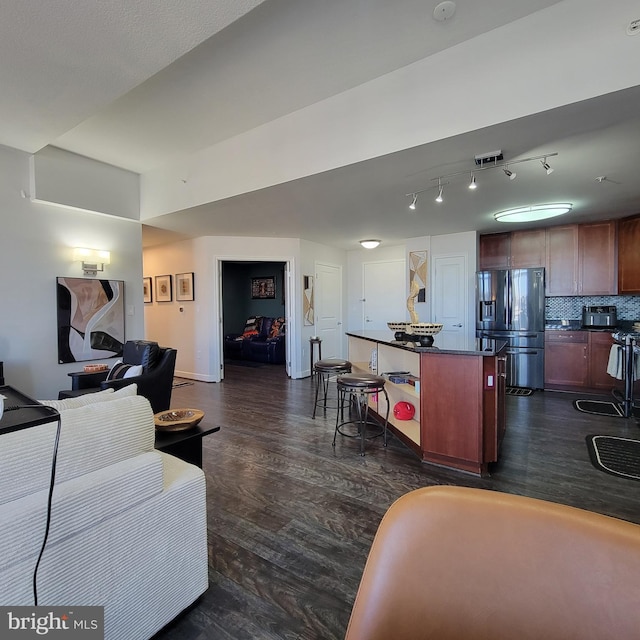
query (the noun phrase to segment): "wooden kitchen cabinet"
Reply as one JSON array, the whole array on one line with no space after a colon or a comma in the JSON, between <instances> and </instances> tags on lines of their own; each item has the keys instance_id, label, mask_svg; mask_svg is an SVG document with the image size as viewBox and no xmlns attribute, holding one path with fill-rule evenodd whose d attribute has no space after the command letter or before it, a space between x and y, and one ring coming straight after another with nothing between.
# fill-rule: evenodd
<instances>
[{"instance_id":1,"label":"wooden kitchen cabinet","mask_svg":"<svg viewBox=\"0 0 640 640\"><path fill-rule=\"evenodd\" d=\"M551 296L602 295L612 295L617 294L616 224L613 220L599 223L561 226L548 228L546 232L546 295Z\"/></svg>"},{"instance_id":2,"label":"wooden kitchen cabinet","mask_svg":"<svg viewBox=\"0 0 640 640\"><path fill-rule=\"evenodd\" d=\"M565 296L578 295L578 225L566 225L546 229L546 265L545 279L547 296Z\"/></svg>"},{"instance_id":3,"label":"wooden kitchen cabinet","mask_svg":"<svg viewBox=\"0 0 640 640\"><path fill-rule=\"evenodd\" d=\"M588 365L588 333L584 331L560 331L546 330L545 335L545 388L556 389L586 388L589 376Z\"/></svg>"},{"instance_id":4,"label":"wooden kitchen cabinet","mask_svg":"<svg viewBox=\"0 0 640 640\"><path fill-rule=\"evenodd\" d=\"M546 330L545 335L545 388L571 391L576 390L609 391L615 386L615 379L607 374L608 361L613 340L611 333L607 332L588 331Z\"/></svg>"},{"instance_id":5,"label":"wooden kitchen cabinet","mask_svg":"<svg viewBox=\"0 0 640 640\"><path fill-rule=\"evenodd\" d=\"M545 228L531 230L519 231L509 233L493 234L480 236L479 265L480 269L532 268L545 266L545 245L546 239Z\"/></svg>"},{"instance_id":6,"label":"wooden kitchen cabinet","mask_svg":"<svg viewBox=\"0 0 640 640\"><path fill-rule=\"evenodd\" d=\"M607 221L596 223L578 225L578 258L579 266L578 295L612 295L617 293L616 223L612 221Z\"/></svg>"},{"instance_id":7,"label":"wooden kitchen cabinet","mask_svg":"<svg viewBox=\"0 0 640 640\"><path fill-rule=\"evenodd\" d=\"M533 268L545 266L546 252L546 233L544 228L531 230L511 232L511 253L510 268Z\"/></svg>"},{"instance_id":8,"label":"wooden kitchen cabinet","mask_svg":"<svg viewBox=\"0 0 640 640\"><path fill-rule=\"evenodd\" d=\"M636 216L631 218L626 218L619 221L618 226L618 288L620 294L635 293L640 293L640 216Z\"/></svg>"},{"instance_id":9,"label":"wooden kitchen cabinet","mask_svg":"<svg viewBox=\"0 0 640 640\"><path fill-rule=\"evenodd\" d=\"M510 257L511 253L511 233L501 233L497 234L482 235L479 239L479 270L500 269L505 269L509 268Z\"/></svg>"}]
</instances>

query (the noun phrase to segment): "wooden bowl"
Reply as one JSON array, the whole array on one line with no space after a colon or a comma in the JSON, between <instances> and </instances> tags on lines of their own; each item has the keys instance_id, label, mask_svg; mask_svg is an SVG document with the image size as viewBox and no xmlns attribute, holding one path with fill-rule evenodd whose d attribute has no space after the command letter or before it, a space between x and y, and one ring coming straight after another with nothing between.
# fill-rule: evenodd
<instances>
[{"instance_id":1,"label":"wooden bowl","mask_svg":"<svg viewBox=\"0 0 640 640\"><path fill-rule=\"evenodd\" d=\"M162 431L175 431L186 430L194 427L203 419L204 412L197 409L185 408L183 409L177 409L169 410L155 414L154 419L156 429Z\"/></svg>"}]
</instances>

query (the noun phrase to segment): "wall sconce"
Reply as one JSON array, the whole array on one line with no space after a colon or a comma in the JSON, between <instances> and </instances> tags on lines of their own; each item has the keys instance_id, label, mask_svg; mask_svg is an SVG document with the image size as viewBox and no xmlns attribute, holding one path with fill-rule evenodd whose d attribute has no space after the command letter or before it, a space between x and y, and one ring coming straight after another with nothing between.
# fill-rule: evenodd
<instances>
[{"instance_id":1,"label":"wall sconce","mask_svg":"<svg viewBox=\"0 0 640 640\"><path fill-rule=\"evenodd\" d=\"M106 251L86 248L74 248L73 259L74 262L82 262L82 268L85 275L96 276L98 271L104 271L104 264L110 264L110 252Z\"/></svg>"}]
</instances>

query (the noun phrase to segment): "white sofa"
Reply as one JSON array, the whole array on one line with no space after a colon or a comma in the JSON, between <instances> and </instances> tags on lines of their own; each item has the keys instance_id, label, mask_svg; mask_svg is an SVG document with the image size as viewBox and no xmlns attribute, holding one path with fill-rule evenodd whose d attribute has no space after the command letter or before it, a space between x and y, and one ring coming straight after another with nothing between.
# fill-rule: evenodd
<instances>
[{"instance_id":1,"label":"white sofa","mask_svg":"<svg viewBox=\"0 0 640 640\"><path fill-rule=\"evenodd\" d=\"M154 422L150 403L131 386L116 392L110 390L70 400L47 402L61 411L61 430L49 537L37 575L38 604L50 606L104 605L106 640L141 640L151 637L204 592L208 587L205 477L200 468L154 449ZM2 436L0 448L0 605L33 606L32 576L45 532L46 512L56 421Z\"/></svg>"}]
</instances>

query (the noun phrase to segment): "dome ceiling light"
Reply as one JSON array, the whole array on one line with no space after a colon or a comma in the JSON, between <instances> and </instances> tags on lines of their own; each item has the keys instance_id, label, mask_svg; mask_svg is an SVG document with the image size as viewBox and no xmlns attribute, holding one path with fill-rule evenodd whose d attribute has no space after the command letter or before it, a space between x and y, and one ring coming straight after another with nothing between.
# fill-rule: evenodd
<instances>
[{"instance_id":1,"label":"dome ceiling light","mask_svg":"<svg viewBox=\"0 0 640 640\"><path fill-rule=\"evenodd\" d=\"M537 221L565 214L572 210L572 203L549 203L516 208L506 210L494 214L495 220L501 222L519 223Z\"/></svg>"}]
</instances>

